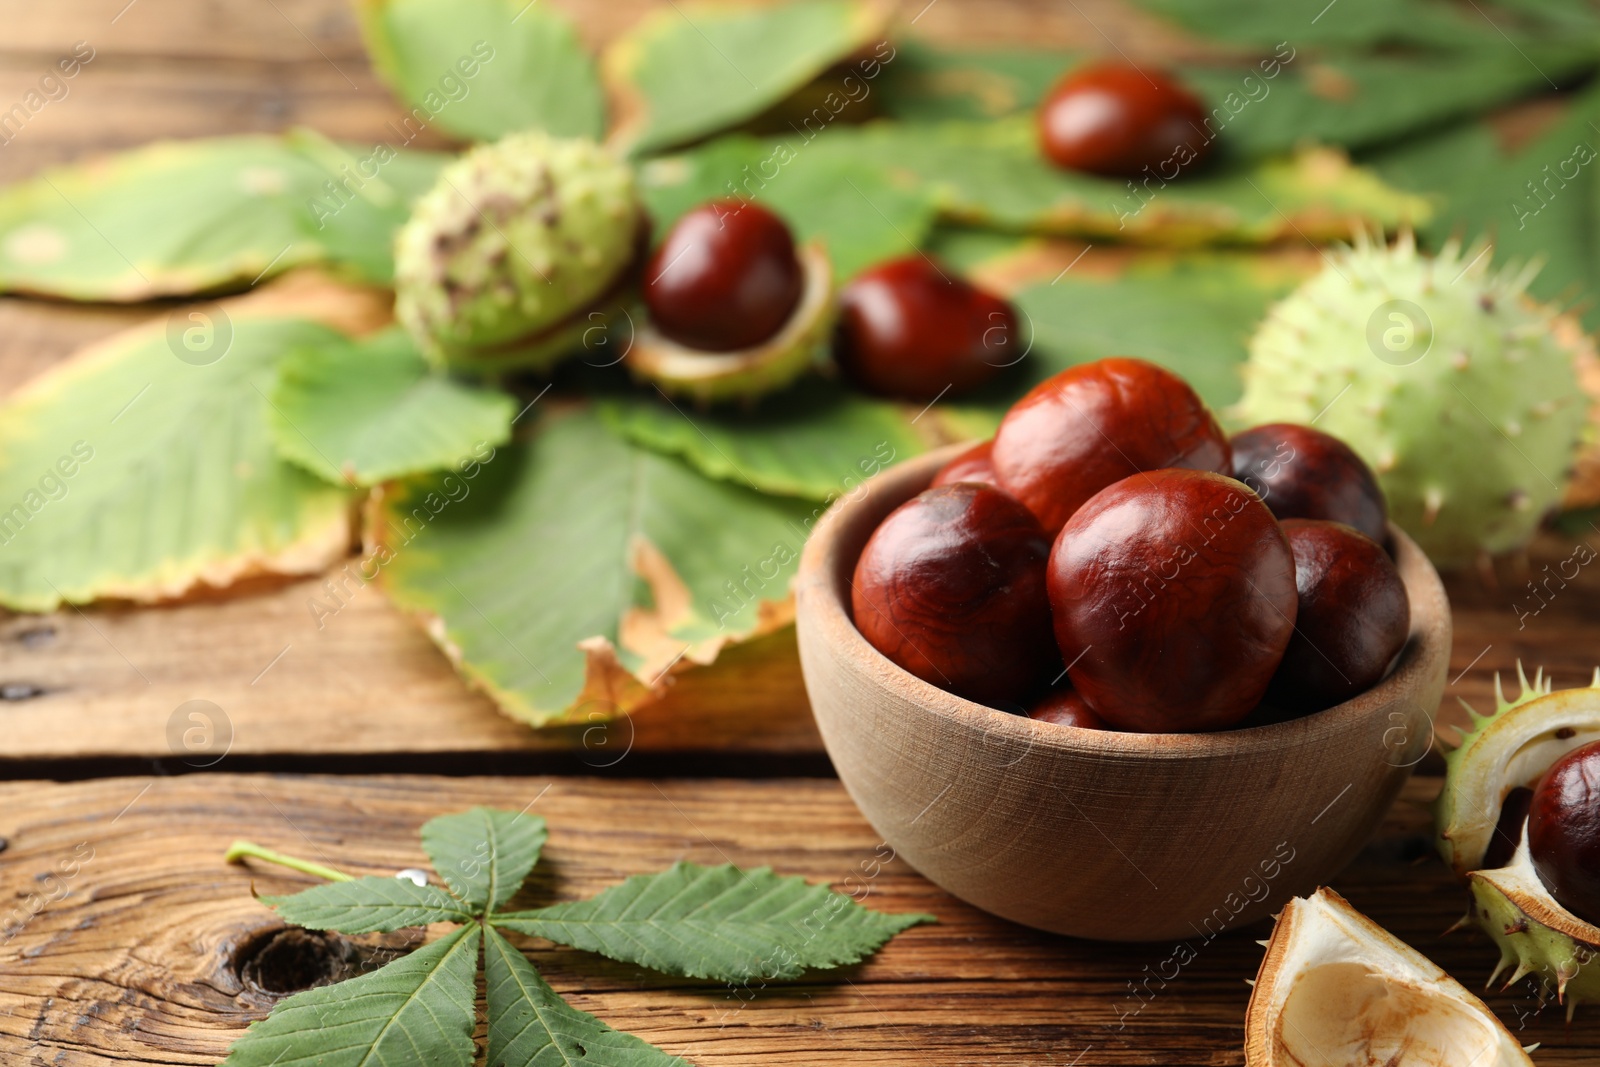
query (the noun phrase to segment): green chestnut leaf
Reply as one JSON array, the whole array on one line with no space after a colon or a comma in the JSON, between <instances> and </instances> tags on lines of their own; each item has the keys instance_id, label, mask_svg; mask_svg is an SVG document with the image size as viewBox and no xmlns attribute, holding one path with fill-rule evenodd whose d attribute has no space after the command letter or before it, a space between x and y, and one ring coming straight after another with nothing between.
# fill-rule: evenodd
<instances>
[{"instance_id":1,"label":"green chestnut leaf","mask_svg":"<svg viewBox=\"0 0 1600 1067\"><path fill-rule=\"evenodd\" d=\"M688 1067L688 1061L673 1056L631 1034L612 1029L597 1018L570 1005L546 983L522 952L491 926L485 929L485 972L489 1025L489 1063L509 1067L543 1067L550 1064L589 1064L600 1067Z\"/></svg>"},{"instance_id":2,"label":"green chestnut leaf","mask_svg":"<svg viewBox=\"0 0 1600 1067\"><path fill-rule=\"evenodd\" d=\"M424 825L421 831L422 844L435 868L467 906L478 910L498 908L516 892L537 862L548 833L543 817L482 807L465 812L437 817Z\"/></svg>"},{"instance_id":3,"label":"green chestnut leaf","mask_svg":"<svg viewBox=\"0 0 1600 1067\"><path fill-rule=\"evenodd\" d=\"M364 41L377 71L411 110L402 123L408 128L434 126L467 140L494 140L513 131L536 128L558 136L600 137L604 128L605 102L595 63L580 41L569 18L547 4L516 0L362 0L357 4Z\"/></svg>"},{"instance_id":4,"label":"green chestnut leaf","mask_svg":"<svg viewBox=\"0 0 1600 1067\"><path fill-rule=\"evenodd\" d=\"M608 431L593 411L546 414L530 440L512 444L457 472L395 483L386 490L372 533L388 561L380 573L388 594L398 605L430 620L429 631L450 653L458 668L514 718L536 725L597 719L627 712L660 686L666 673L685 663L708 663L723 645L764 633L783 622L789 583L815 507L703 476L679 460L637 447Z\"/></svg>"},{"instance_id":5,"label":"green chestnut leaf","mask_svg":"<svg viewBox=\"0 0 1600 1067\"><path fill-rule=\"evenodd\" d=\"M598 408L607 425L634 443L661 452L680 456L705 475L741 485L751 485L765 493L823 501L852 494L865 479L894 463L922 452L926 446L913 423L919 408L865 397L836 383L813 378L766 399L755 410L715 409L686 416L682 411L658 397L627 397L603 401Z\"/></svg>"},{"instance_id":6,"label":"green chestnut leaf","mask_svg":"<svg viewBox=\"0 0 1600 1067\"><path fill-rule=\"evenodd\" d=\"M34 380L0 406L0 603L15 610L45 611L106 596L147 601L179 596L201 582L216 586L253 573L316 573L348 548L350 490L333 486L277 455L267 423L267 396L284 353L298 346L332 346L344 336L316 322L270 314L239 303L194 307L104 340Z\"/></svg>"},{"instance_id":7,"label":"green chestnut leaf","mask_svg":"<svg viewBox=\"0 0 1600 1067\"><path fill-rule=\"evenodd\" d=\"M886 914L866 909L844 894L763 869L706 868L680 863L657 875L634 877L585 901L500 916L493 910L518 892L537 860L547 832L543 818L526 813L482 807L434 818L422 828L423 847L456 894L401 879L371 877L336 881L287 897L265 898L287 922L355 934L441 921L464 924L440 940L360 977L302 992L283 1001L235 1042L223 1067L257 1067L309 1063L337 1067L467 1067L472 1062L480 947L487 1013L488 1061L498 1067L545 1067L582 1062L600 1067L689 1067L685 1062L570 1005L546 983L526 956L495 927L534 934L674 974L760 983L861 961L904 929L936 919L924 914ZM236 842L228 857L261 860L337 879L345 874L244 842Z\"/></svg>"},{"instance_id":8,"label":"green chestnut leaf","mask_svg":"<svg viewBox=\"0 0 1600 1067\"><path fill-rule=\"evenodd\" d=\"M365 877L320 885L291 896L269 896L261 899L287 922L313 929L336 930L349 934L384 932L442 922L471 922L475 914L439 886L419 886L408 880L391 877Z\"/></svg>"},{"instance_id":9,"label":"green chestnut leaf","mask_svg":"<svg viewBox=\"0 0 1600 1067\"><path fill-rule=\"evenodd\" d=\"M365 975L298 993L279 1003L268 1018L255 1024L234 1045L221 1067L271 1067L287 1063L315 1063L323 1067L470 1067L474 1057L475 989L481 933L477 926L462 926L442 939Z\"/></svg>"},{"instance_id":10,"label":"green chestnut leaf","mask_svg":"<svg viewBox=\"0 0 1600 1067\"><path fill-rule=\"evenodd\" d=\"M338 336L295 348L280 362L267 419L278 454L332 483L371 486L391 479L452 467L483 446L499 446L509 440L518 403L499 389L457 381L430 364L402 329L395 327L369 338L356 340Z\"/></svg>"},{"instance_id":11,"label":"green chestnut leaf","mask_svg":"<svg viewBox=\"0 0 1600 1067\"><path fill-rule=\"evenodd\" d=\"M85 163L62 166L0 190L0 290L84 300L127 302L243 288L304 264L331 264L364 281L386 284L393 272L388 245L408 214L410 201L432 182L445 156L410 152L387 140L370 146L338 146L315 134L299 132L283 137L251 135L153 144Z\"/></svg>"},{"instance_id":12,"label":"green chestnut leaf","mask_svg":"<svg viewBox=\"0 0 1600 1067\"><path fill-rule=\"evenodd\" d=\"M899 932L921 923L936 921L933 916L915 913L888 914L869 910L844 895L796 877L780 877L768 868L747 871L728 865L708 868L680 862L661 874L634 876L588 900L492 917L494 925L673 974L732 982L797 977L808 969L835 967L861 961Z\"/></svg>"},{"instance_id":13,"label":"green chestnut leaf","mask_svg":"<svg viewBox=\"0 0 1600 1067\"><path fill-rule=\"evenodd\" d=\"M641 20L633 30L612 42L603 55L602 72L622 110L612 140L632 155L644 155L689 142L753 118L796 91L837 62L857 52L881 48L884 57L893 55L893 47L883 39L885 22L881 8L847 0L791 2L759 5L677 2Z\"/></svg>"}]
</instances>

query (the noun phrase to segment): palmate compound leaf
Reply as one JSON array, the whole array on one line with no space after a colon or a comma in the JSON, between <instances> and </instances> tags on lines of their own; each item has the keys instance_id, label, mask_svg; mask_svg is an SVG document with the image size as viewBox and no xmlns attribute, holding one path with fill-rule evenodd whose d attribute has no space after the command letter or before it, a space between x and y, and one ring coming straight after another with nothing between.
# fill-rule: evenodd
<instances>
[{"instance_id":1,"label":"palmate compound leaf","mask_svg":"<svg viewBox=\"0 0 1600 1067\"><path fill-rule=\"evenodd\" d=\"M338 263L363 280L384 283L393 272L388 249L393 232L407 218L410 198L428 184L446 156L405 152L390 141L359 148L341 148L312 133L282 137L253 135L154 144L78 164L60 166L0 191L0 291L32 293L82 300L133 301L238 288L308 263Z\"/></svg>"},{"instance_id":2,"label":"palmate compound leaf","mask_svg":"<svg viewBox=\"0 0 1600 1067\"><path fill-rule=\"evenodd\" d=\"M638 445L682 457L705 475L740 484L753 484L762 492L822 501L855 493L862 481L893 463L921 453L926 445L915 424L920 405L909 406L865 397L839 384L813 378L765 400L753 411L720 410L694 414L691 419L659 397L628 397L602 401L599 411L608 425Z\"/></svg>"},{"instance_id":3,"label":"palmate compound leaf","mask_svg":"<svg viewBox=\"0 0 1600 1067\"><path fill-rule=\"evenodd\" d=\"M461 927L440 940L360 977L298 993L277 1005L268 1019L255 1023L234 1045L221 1067L468 1067L473 1062L477 971L481 936L478 925Z\"/></svg>"},{"instance_id":4,"label":"palmate compound leaf","mask_svg":"<svg viewBox=\"0 0 1600 1067\"><path fill-rule=\"evenodd\" d=\"M491 927L485 930L485 969L489 1029L488 1063L497 1067L555 1067L580 1063L594 1067L687 1067L687 1061L671 1055L633 1035L610 1028L599 1019L568 1004L542 978L522 953Z\"/></svg>"},{"instance_id":5,"label":"palmate compound leaf","mask_svg":"<svg viewBox=\"0 0 1600 1067\"><path fill-rule=\"evenodd\" d=\"M621 148L638 156L683 144L754 117L796 91L833 64L854 53L888 46L883 37L886 19L883 6L842 0L793 1L770 5L677 2L640 21L632 31L612 42L603 56L603 75L621 112L611 139Z\"/></svg>"},{"instance_id":6,"label":"palmate compound leaf","mask_svg":"<svg viewBox=\"0 0 1600 1067\"><path fill-rule=\"evenodd\" d=\"M918 913L888 914L869 910L848 897L797 877L780 877L768 868L746 871L730 866L707 868L680 862L661 874L636 876L587 900L492 917L494 925L669 973L691 977L738 981L797 977L809 968L828 968L861 961L902 930L937 919Z\"/></svg>"},{"instance_id":7,"label":"palmate compound leaf","mask_svg":"<svg viewBox=\"0 0 1600 1067\"><path fill-rule=\"evenodd\" d=\"M498 908L515 893L537 862L548 833L543 817L512 811L479 807L467 811L434 818L421 829L422 844L438 874L445 879L457 896L474 910Z\"/></svg>"},{"instance_id":8,"label":"palmate compound leaf","mask_svg":"<svg viewBox=\"0 0 1600 1067\"><path fill-rule=\"evenodd\" d=\"M333 483L371 486L386 480L450 467L469 454L507 442L517 405L513 397L492 387L461 382L431 366L402 329L395 327L359 341L337 336L293 350L280 363L268 417L278 454Z\"/></svg>"},{"instance_id":9,"label":"palmate compound leaf","mask_svg":"<svg viewBox=\"0 0 1600 1067\"><path fill-rule=\"evenodd\" d=\"M432 885L419 886L407 879L391 877L364 877L315 886L294 895L262 897L263 902L272 908L287 922L310 929L336 931L347 934L384 932L442 922L467 923L475 919L473 911L440 887Z\"/></svg>"},{"instance_id":10,"label":"palmate compound leaf","mask_svg":"<svg viewBox=\"0 0 1600 1067\"><path fill-rule=\"evenodd\" d=\"M361 0L357 5L364 40L377 70L402 99L431 124L467 139L494 140L513 131L536 128L558 136L600 137L604 128L605 104L596 66L565 15L547 4L516 0Z\"/></svg>"},{"instance_id":11,"label":"palmate compound leaf","mask_svg":"<svg viewBox=\"0 0 1600 1067\"><path fill-rule=\"evenodd\" d=\"M688 663L709 663L725 644L768 633L793 618L788 586L807 532L822 510L819 506L766 496L750 488L705 478L677 459L632 446L608 431L591 411L546 414L531 440L506 447L468 474L409 480L386 488L371 529L383 559L383 583L393 602L425 618L429 632L470 680L488 692L509 715L535 725L598 719L627 712L652 696L668 673Z\"/></svg>"},{"instance_id":12,"label":"palmate compound leaf","mask_svg":"<svg viewBox=\"0 0 1600 1067\"><path fill-rule=\"evenodd\" d=\"M202 584L218 588L251 575L317 573L349 549L351 494L277 457L266 424L267 399L281 354L296 345L329 343L342 335L312 316L359 331L386 313L376 294L311 280L293 279L234 302L175 309L169 316L98 342L30 383L0 406L0 605L34 612L108 597L150 602L177 597Z\"/></svg>"}]
</instances>

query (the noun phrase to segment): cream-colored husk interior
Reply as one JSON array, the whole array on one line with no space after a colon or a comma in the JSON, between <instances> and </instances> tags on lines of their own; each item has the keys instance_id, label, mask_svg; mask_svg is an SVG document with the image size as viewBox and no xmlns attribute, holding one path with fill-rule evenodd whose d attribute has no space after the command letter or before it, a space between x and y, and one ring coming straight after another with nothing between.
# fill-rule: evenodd
<instances>
[{"instance_id":1,"label":"cream-colored husk interior","mask_svg":"<svg viewBox=\"0 0 1600 1067\"><path fill-rule=\"evenodd\" d=\"M1359 913L1335 893L1324 888L1312 896L1291 901L1280 916L1252 996L1245 1029L1248 1067L1508 1067L1532 1064L1525 1052L1482 1002L1426 958Z\"/></svg>"}]
</instances>

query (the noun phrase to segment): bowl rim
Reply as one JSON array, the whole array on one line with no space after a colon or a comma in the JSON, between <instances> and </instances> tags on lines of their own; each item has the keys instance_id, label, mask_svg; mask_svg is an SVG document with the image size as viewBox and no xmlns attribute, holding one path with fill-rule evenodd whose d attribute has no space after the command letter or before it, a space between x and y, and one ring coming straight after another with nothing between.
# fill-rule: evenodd
<instances>
[{"instance_id":1,"label":"bowl rim","mask_svg":"<svg viewBox=\"0 0 1600 1067\"><path fill-rule=\"evenodd\" d=\"M815 526L802 551L796 584L797 613L802 636L815 625L835 656L851 659L880 686L937 714L955 719L992 737L1082 756L1100 756L1115 760L1213 757L1233 760L1253 754L1268 755L1345 737L1358 725L1377 715L1397 715L1396 706L1416 703L1429 724L1429 746L1413 760L1395 767L1414 767L1434 746L1431 726L1438 708L1422 707L1413 695L1426 690L1430 672L1441 658L1447 663L1451 644L1451 613L1439 574L1415 542L1391 522L1388 526L1411 609L1411 632L1392 670L1378 684L1338 705L1281 722L1202 733L1145 733L1094 729L1047 722L994 708L954 695L902 669L871 645L853 623L836 576L854 572L855 558L843 569L839 537L848 517L872 507L879 496L895 496L897 506L923 490L944 463L976 442L969 441L941 447L891 466L862 484L862 491L836 500ZM1397 729L1406 730L1416 721L1408 715L1395 719Z\"/></svg>"}]
</instances>

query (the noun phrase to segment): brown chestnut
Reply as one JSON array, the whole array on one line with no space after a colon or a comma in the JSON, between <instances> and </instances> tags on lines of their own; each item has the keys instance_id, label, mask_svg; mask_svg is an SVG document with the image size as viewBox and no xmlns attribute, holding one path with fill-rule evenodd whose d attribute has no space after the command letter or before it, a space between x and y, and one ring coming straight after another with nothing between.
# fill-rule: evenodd
<instances>
[{"instance_id":1,"label":"brown chestnut","mask_svg":"<svg viewBox=\"0 0 1600 1067\"><path fill-rule=\"evenodd\" d=\"M1032 509L1048 532L1054 534L1083 503L1100 490L1136 472L1174 467L1226 473L1231 470L1227 439L1208 408L1187 383L1171 372L1144 360L1116 357L1076 366L1045 380L1020 399L1005 415L994 440L992 459L1001 487Z\"/></svg>"},{"instance_id":2,"label":"brown chestnut","mask_svg":"<svg viewBox=\"0 0 1600 1067\"><path fill-rule=\"evenodd\" d=\"M1577 917L1591 924L1600 924L1600 742L1591 742L1564 755L1544 773L1534 788L1528 816L1527 837L1532 862L1539 877L1556 901Z\"/></svg>"},{"instance_id":3,"label":"brown chestnut","mask_svg":"<svg viewBox=\"0 0 1600 1067\"><path fill-rule=\"evenodd\" d=\"M1092 710L1077 691L1069 687L1052 691L1030 708L1027 713L1031 718L1052 723L1089 729L1110 730L1110 725Z\"/></svg>"},{"instance_id":4,"label":"brown chestnut","mask_svg":"<svg viewBox=\"0 0 1600 1067\"><path fill-rule=\"evenodd\" d=\"M773 337L789 319L800 300L804 286L804 274L789 227L779 217L752 202L738 199L714 200L690 211L675 223L645 267L643 293L651 319L665 337L689 348L720 352L747 348Z\"/></svg>"},{"instance_id":5,"label":"brown chestnut","mask_svg":"<svg viewBox=\"0 0 1600 1067\"><path fill-rule=\"evenodd\" d=\"M1059 167L1115 177L1135 178L1147 170L1163 181L1172 180L1182 171L1199 165L1209 153L1208 117L1201 102L1170 75L1159 70L1103 61L1081 67L1063 77L1040 104L1036 117L1042 153Z\"/></svg>"},{"instance_id":6,"label":"brown chestnut","mask_svg":"<svg viewBox=\"0 0 1600 1067\"><path fill-rule=\"evenodd\" d=\"M905 670L952 693L987 705L1024 704L1061 670L1050 634L1050 610L1045 591L1045 568L1050 542L1029 510L994 487L964 482L928 489L890 513L873 533L856 565L851 588L856 627L877 650Z\"/></svg>"},{"instance_id":7,"label":"brown chestnut","mask_svg":"<svg viewBox=\"0 0 1600 1067\"><path fill-rule=\"evenodd\" d=\"M1320 520L1288 519L1281 524L1293 554L1299 608L1295 631L1269 689L1268 699L1278 707L1301 712L1319 711L1348 699L1378 683L1409 634L1409 600L1395 564L1379 544L1347 525Z\"/></svg>"},{"instance_id":8,"label":"brown chestnut","mask_svg":"<svg viewBox=\"0 0 1600 1067\"><path fill-rule=\"evenodd\" d=\"M980 288L922 255L911 255L880 264L858 275L841 290L834 344L835 359L848 376L872 393L928 402L942 395L959 395L974 389L1020 358L1015 311L1008 302Z\"/></svg>"},{"instance_id":9,"label":"brown chestnut","mask_svg":"<svg viewBox=\"0 0 1600 1067\"><path fill-rule=\"evenodd\" d=\"M1259 426L1234 435L1230 440L1234 477L1254 489L1278 518L1321 519L1347 524L1381 545L1388 538L1386 499L1371 469L1350 447L1338 438L1303 425L1280 423Z\"/></svg>"},{"instance_id":10,"label":"brown chestnut","mask_svg":"<svg viewBox=\"0 0 1600 1067\"><path fill-rule=\"evenodd\" d=\"M989 440L975 445L959 454L943 466L935 475L931 484L937 486L961 482L974 482L998 486L998 482L991 456L993 441Z\"/></svg>"},{"instance_id":11,"label":"brown chestnut","mask_svg":"<svg viewBox=\"0 0 1600 1067\"><path fill-rule=\"evenodd\" d=\"M1132 475L1096 493L1064 526L1050 552L1048 587L1057 640L1072 683L1092 710L1117 729L1146 732L1186 732L1223 729L1241 722L1260 701L1292 635L1297 606L1293 555L1277 522L1256 495L1235 480L1212 472L1166 469Z\"/></svg>"}]
</instances>

